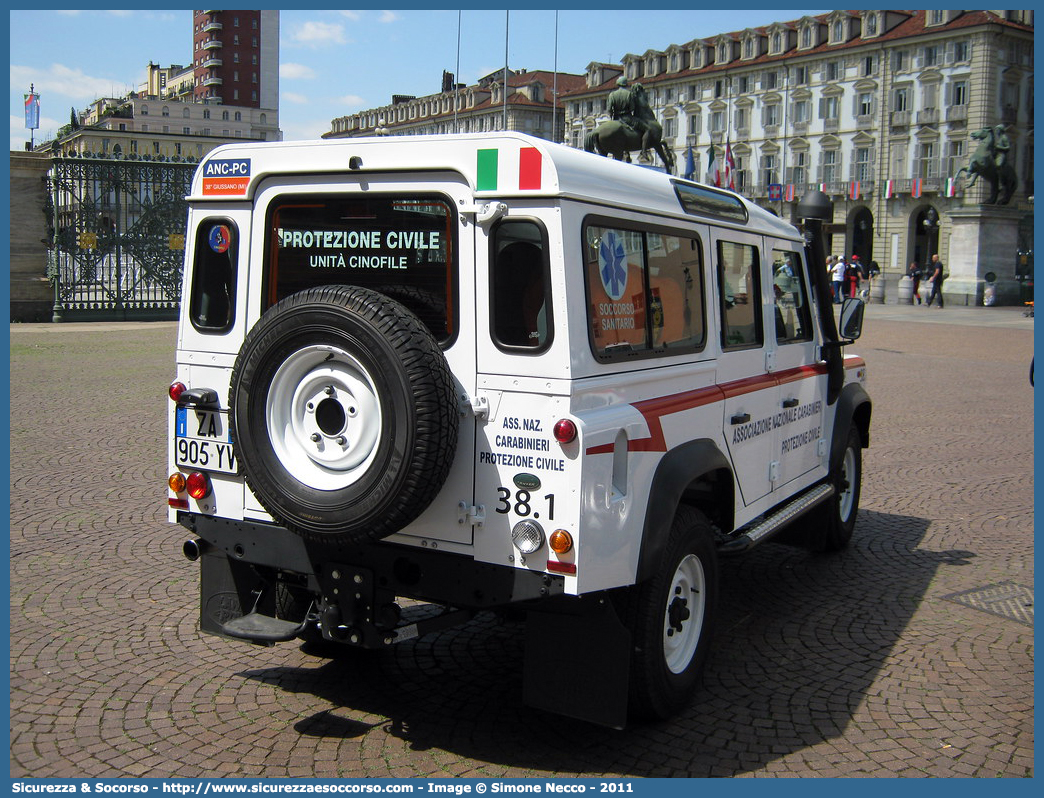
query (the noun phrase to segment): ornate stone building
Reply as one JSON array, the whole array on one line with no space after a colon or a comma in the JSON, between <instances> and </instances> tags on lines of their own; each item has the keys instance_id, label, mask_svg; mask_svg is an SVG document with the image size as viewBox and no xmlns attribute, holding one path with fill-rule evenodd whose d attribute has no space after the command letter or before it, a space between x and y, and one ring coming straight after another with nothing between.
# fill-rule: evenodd
<instances>
[{"instance_id":1,"label":"ornate stone building","mask_svg":"<svg viewBox=\"0 0 1044 798\"><path fill-rule=\"evenodd\" d=\"M38 146L38 151L169 160L197 160L220 144L239 139L267 141L280 140L278 90L279 48L279 12L274 10L206 11L193 11L192 24L193 59L188 65L159 66L151 62L147 65L145 82L124 97L97 99L59 132L54 140Z\"/></svg>"},{"instance_id":2,"label":"ornate stone building","mask_svg":"<svg viewBox=\"0 0 1044 798\"><path fill-rule=\"evenodd\" d=\"M503 71L492 73L471 86L453 83L452 76L445 73L441 93L419 97L395 96L389 105L333 119L332 128L323 138L339 138L386 134L428 134L501 130L513 130L560 142L564 136L565 124L561 102L555 103L556 88L559 95L585 87L585 76L542 71L508 70L507 95L505 99Z\"/></svg>"},{"instance_id":3,"label":"ornate stone building","mask_svg":"<svg viewBox=\"0 0 1044 798\"><path fill-rule=\"evenodd\" d=\"M712 144L719 159L731 150L736 190L776 213L792 219L797 202L808 189L823 188L834 201L835 217L828 229L834 251L876 261L889 277L890 291L912 260L923 264L936 252L948 263L962 255L950 249L967 239L967 221L975 215L978 235L998 217L1018 236L985 267L951 281L954 302L980 303L990 270L1013 297L1023 290L1032 266L1033 125L1033 11L840 11L710 36L623 58L621 64L590 63L585 88L565 94L566 143L581 148L586 134L606 119L605 102L619 75L643 83L682 173L691 147L697 180L704 180ZM987 195L983 180L969 190L967 179L952 181L978 145L973 132L1003 124L1020 182L1010 205L979 207Z\"/></svg>"}]
</instances>

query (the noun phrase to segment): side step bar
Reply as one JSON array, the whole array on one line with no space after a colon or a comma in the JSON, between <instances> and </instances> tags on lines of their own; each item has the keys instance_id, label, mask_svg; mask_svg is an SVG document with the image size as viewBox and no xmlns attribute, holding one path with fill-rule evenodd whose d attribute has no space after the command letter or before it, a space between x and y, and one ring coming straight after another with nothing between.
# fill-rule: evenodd
<instances>
[{"instance_id":1,"label":"side step bar","mask_svg":"<svg viewBox=\"0 0 1044 798\"><path fill-rule=\"evenodd\" d=\"M814 487L769 516L763 518L753 527L720 545L717 550L719 554L728 555L744 553L760 543L766 541L792 521L833 496L836 492L833 484L825 483Z\"/></svg>"}]
</instances>

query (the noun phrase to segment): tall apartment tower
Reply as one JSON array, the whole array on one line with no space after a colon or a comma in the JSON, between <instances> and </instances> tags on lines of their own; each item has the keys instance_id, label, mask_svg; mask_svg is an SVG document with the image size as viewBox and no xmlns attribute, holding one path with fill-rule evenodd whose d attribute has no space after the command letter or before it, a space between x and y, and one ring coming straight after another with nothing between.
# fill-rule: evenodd
<instances>
[{"instance_id":1,"label":"tall apartment tower","mask_svg":"<svg viewBox=\"0 0 1044 798\"><path fill-rule=\"evenodd\" d=\"M194 75L193 98L197 102L269 109L278 109L279 10L193 10L193 63Z\"/></svg>"}]
</instances>

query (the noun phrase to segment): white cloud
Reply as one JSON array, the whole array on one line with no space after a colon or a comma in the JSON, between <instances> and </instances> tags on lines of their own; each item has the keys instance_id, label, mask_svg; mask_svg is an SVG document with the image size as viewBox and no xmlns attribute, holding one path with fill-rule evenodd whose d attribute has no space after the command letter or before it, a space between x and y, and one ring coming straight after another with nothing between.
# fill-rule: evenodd
<instances>
[{"instance_id":1,"label":"white cloud","mask_svg":"<svg viewBox=\"0 0 1044 798\"><path fill-rule=\"evenodd\" d=\"M358 12L351 10L342 10L337 13L351 20L356 22L361 21L363 15Z\"/></svg>"},{"instance_id":2,"label":"white cloud","mask_svg":"<svg viewBox=\"0 0 1044 798\"><path fill-rule=\"evenodd\" d=\"M316 77L315 71L308 66L296 63L291 63L283 62L279 68L279 75L281 79L311 79Z\"/></svg>"},{"instance_id":3,"label":"white cloud","mask_svg":"<svg viewBox=\"0 0 1044 798\"><path fill-rule=\"evenodd\" d=\"M134 86L107 78L94 77L84 74L82 70L71 68L55 63L42 72L38 69L11 64L10 71L11 88L16 88L33 83L37 91L41 93L43 103L48 95L69 98L81 104L106 96L121 96Z\"/></svg>"},{"instance_id":4,"label":"white cloud","mask_svg":"<svg viewBox=\"0 0 1044 798\"><path fill-rule=\"evenodd\" d=\"M356 108L367 107L365 99L357 95L346 95L334 99L331 105L343 106L347 106L350 108Z\"/></svg>"},{"instance_id":5,"label":"white cloud","mask_svg":"<svg viewBox=\"0 0 1044 798\"><path fill-rule=\"evenodd\" d=\"M280 99L294 104L306 104L309 102L309 98L305 95L291 92L281 91L280 94Z\"/></svg>"},{"instance_id":6,"label":"white cloud","mask_svg":"<svg viewBox=\"0 0 1044 798\"><path fill-rule=\"evenodd\" d=\"M59 120L46 116L41 116L39 129L32 131L24 127L24 115L10 115L10 149L19 151L24 150L25 144L31 140L31 132L33 141L38 144L53 138L57 130L69 122L68 116L63 120Z\"/></svg>"},{"instance_id":7,"label":"white cloud","mask_svg":"<svg viewBox=\"0 0 1044 798\"><path fill-rule=\"evenodd\" d=\"M284 141L320 139L323 133L329 132L331 128L330 120L295 120L287 122L281 116L280 125Z\"/></svg>"},{"instance_id":8,"label":"white cloud","mask_svg":"<svg viewBox=\"0 0 1044 798\"><path fill-rule=\"evenodd\" d=\"M378 20L382 23L390 23L399 21L401 17L393 11L382 11Z\"/></svg>"},{"instance_id":9,"label":"white cloud","mask_svg":"<svg viewBox=\"0 0 1044 798\"><path fill-rule=\"evenodd\" d=\"M338 24L312 21L304 23L291 36L292 41L311 46L321 46L331 44L347 44L343 25Z\"/></svg>"}]
</instances>

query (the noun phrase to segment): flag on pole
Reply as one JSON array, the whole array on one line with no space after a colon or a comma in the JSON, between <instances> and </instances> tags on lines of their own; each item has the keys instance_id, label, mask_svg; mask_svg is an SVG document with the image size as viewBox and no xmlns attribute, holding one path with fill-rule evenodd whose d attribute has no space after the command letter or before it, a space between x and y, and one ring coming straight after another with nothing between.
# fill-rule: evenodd
<instances>
[{"instance_id":1,"label":"flag on pole","mask_svg":"<svg viewBox=\"0 0 1044 798\"><path fill-rule=\"evenodd\" d=\"M855 200L860 199L861 191L861 186L860 181L850 181L849 195L850 199Z\"/></svg>"},{"instance_id":2,"label":"flag on pole","mask_svg":"<svg viewBox=\"0 0 1044 798\"><path fill-rule=\"evenodd\" d=\"M688 146L686 154L686 160L685 171L683 175L684 178L690 180L694 179L695 173L695 167L693 151L691 146Z\"/></svg>"},{"instance_id":3,"label":"flag on pole","mask_svg":"<svg viewBox=\"0 0 1044 798\"><path fill-rule=\"evenodd\" d=\"M956 182L955 178L947 178L946 185L945 196L952 199L956 194Z\"/></svg>"},{"instance_id":4,"label":"flag on pole","mask_svg":"<svg viewBox=\"0 0 1044 798\"><path fill-rule=\"evenodd\" d=\"M894 179L886 180L885 195L885 199L890 199L896 195L895 188L896 182Z\"/></svg>"},{"instance_id":5,"label":"flag on pole","mask_svg":"<svg viewBox=\"0 0 1044 798\"><path fill-rule=\"evenodd\" d=\"M38 129L40 126L40 95L32 91L24 95L25 109L25 128L30 129Z\"/></svg>"},{"instance_id":6,"label":"flag on pole","mask_svg":"<svg viewBox=\"0 0 1044 798\"><path fill-rule=\"evenodd\" d=\"M720 179L720 173L719 169L720 165L717 160L713 143L710 146L708 157L708 168L706 176L706 183L717 186L721 186Z\"/></svg>"},{"instance_id":7,"label":"flag on pole","mask_svg":"<svg viewBox=\"0 0 1044 798\"><path fill-rule=\"evenodd\" d=\"M725 158L724 178L721 184L733 190L735 189L735 162L732 154L730 141L727 139Z\"/></svg>"},{"instance_id":8,"label":"flag on pole","mask_svg":"<svg viewBox=\"0 0 1044 798\"><path fill-rule=\"evenodd\" d=\"M784 190L784 200L788 202L793 201L795 197L795 184L787 184Z\"/></svg>"},{"instance_id":9,"label":"flag on pole","mask_svg":"<svg viewBox=\"0 0 1044 798\"><path fill-rule=\"evenodd\" d=\"M827 185L825 182L819 184L819 191L825 194L827 194Z\"/></svg>"},{"instance_id":10,"label":"flag on pole","mask_svg":"<svg viewBox=\"0 0 1044 798\"><path fill-rule=\"evenodd\" d=\"M912 180L911 193L911 198L920 198L922 194L923 184L923 180L920 178L916 178Z\"/></svg>"}]
</instances>

